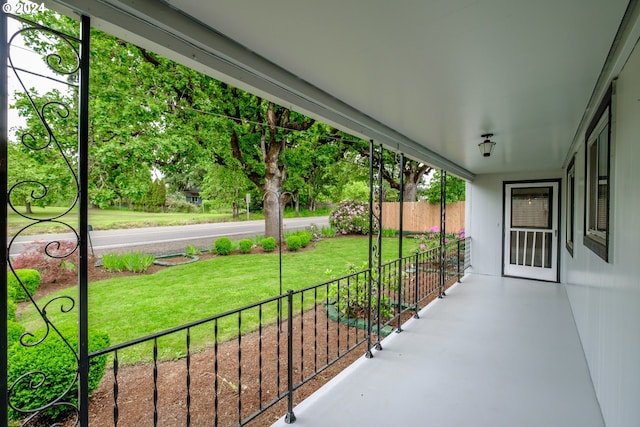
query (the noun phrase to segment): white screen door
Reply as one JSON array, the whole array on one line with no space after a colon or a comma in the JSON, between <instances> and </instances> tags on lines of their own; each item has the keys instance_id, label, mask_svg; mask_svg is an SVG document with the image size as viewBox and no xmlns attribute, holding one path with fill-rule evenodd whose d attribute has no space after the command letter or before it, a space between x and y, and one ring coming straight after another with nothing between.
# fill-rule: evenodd
<instances>
[{"instance_id":1,"label":"white screen door","mask_svg":"<svg viewBox=\"0 0 640 427\"><path fill-rule=\"evenodd\" d=\"M504 275L550 281L557 281L558 215L558 200L559 186L558 182L527 182L505 184L505 222Z\"/></svg>"}]
</instances>

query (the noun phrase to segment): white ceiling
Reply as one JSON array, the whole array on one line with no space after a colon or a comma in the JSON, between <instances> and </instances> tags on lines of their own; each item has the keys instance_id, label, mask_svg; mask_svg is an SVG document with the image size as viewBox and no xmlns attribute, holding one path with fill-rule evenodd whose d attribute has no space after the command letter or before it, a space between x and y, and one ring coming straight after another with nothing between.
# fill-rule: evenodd
<instances>
[{"instance_id":1,"label":"white ceiling","mask_svg":"<svg viewBox=\"0 0 640 427\"><path fill-rule=\"evenodd\" d=\"M95 17L98 26L227 81L252 90L363 137L371 138L466 177L484 173L560 168L573 141L628 4L628 0L332 0L312 1L290 0L220 0L212 1L168 0L165 4L146 0L54 0ZM482 158L477 147L482 133L494 132L495 150L490 158Z\"/></svg>"}]
</instances>

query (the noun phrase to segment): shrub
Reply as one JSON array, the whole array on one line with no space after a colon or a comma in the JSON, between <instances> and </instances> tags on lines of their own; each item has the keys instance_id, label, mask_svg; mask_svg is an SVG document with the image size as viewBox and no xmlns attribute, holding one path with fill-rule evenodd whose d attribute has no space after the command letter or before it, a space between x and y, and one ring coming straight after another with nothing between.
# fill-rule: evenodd
<instances>
[{"instance_id":1,"label":"shrub","mask_svg":"<svg viewBox=\"0 0 640 427\"><path fill-rule=\"evenodd\" d=\"M77 352L78 348L77 329L62 328L61 332L71 347L71 349L52 329L42 343L29 347L17 342L9 349L8 362L8 373L9 383L13 385L9 398L12 405L22 410L27 410L37 408L55 400L67 392L62 400L77 406L77 383L76 379L77 359L72 349ZM106 355L90 359L89 371L89 393L96 389L104 373L106 364ZM108 346L110 341L107 334L100 332L90 331L89 352L95 351ZM52 421L61 420L70 407L63 405L56 405L48 410L46 414ZM9 409L9 415L11 419L17 419L25 415ZM23 377L18 383L13 384L19 377L30 372L34 373ZM34 337L43 337L45 331L36 332ZM36 338L31 337L31 341L35 342ZM34 384L40 385L34 388Z\"/></svg>"},{"instance_id":2,"label":"shrub","mask_svg":"<svg viewBox=\"0 0 640 427\"><path fill-rule=\"evenodd\" d=\"M261 240L261 245L262 247L265 252L273 252L276 246L276 241L274 237L268 237Z\"/></svg>"},{"instance_id":3,"label":"shrub","mask_svg":"<svg viewBox=\"0 0 640 427\"><path fill-rule=\"evenodd\" d=\"M8 288L12 289L11 293L13 293L13 300L16 302L21 302L29 300L29 295L33 295L40 285L41 279L40 273L36 270L30 269L19 269L15 271L15 276L11 271L7 272L7 284Z\"/></svg>"},{"instance_id":4,"label":"shrub","mask_svg":"<svg viewBox=\"0 0 640 427\"><path fill-rule=\"evenodd\" d=\"M308 231L302 230L295 232L295 236L299 237L301 246L302 248L306 248L309 244L312 238L311 234Z\"/></svg>"},{"instance_id":5,"label":"shrub","mask_svg":"<svg viewBox=\"0 0 640 427\"><path fill-rule=\"evenodd\" d=\"M216 254L224 256L227 255L231 252L232 243L230 239L226 237L223 237L216 240L214 245Z\"/></svg>"},{"instance_id":6,"label":"shrub","mask_svg":"<svg viewBox=\"0 0 640 427\"><path fill-rule=\"evenodd\" d=\"M42 283L52 283L72 279L75 275L75 267L78 262L77 243L69 241L51 242L50 243L39 241L33 243L27 247L25 251L18 255L12 263L13 269L23 269L28 268L37 270L40 274Z\"/></svg>"},{"instance_id":7,"label":"shrub","mask_svg":"<svg viewBox=\"0 0 640 427\"><path fill-rule=\"evenodd\" d=\"M438 226L433 226L428 232L414 236L415 239L417 240L418 246L415 250L417 252L425 251L440 246L440 231ZM465 238L465 233L464 229L451 233L445 233L445 244L449 242L450 240L463 239Z\"/></svg>"},{"instance_id":8,"label":"shrub","mask_svg":"<svg viewBox=\"0 0 640 427\"><path fill-rule=\"evenodd\" d=\"M353 201L342 201L329 217L329 221L332 227L334 227L337 233L344 235L349 234L367 234L369 231L369 208L367 202ZM374 231L377 230L377 225L374 224Z\"/></svg>"},{"instance_id":9,"label":"shrub","mask_svg":"<svg viewBox=\"0 0 640 427\"><path fill-rule=\"evenodd\" d=\"M17 307L14 301L15 295L15 289L9 282L7 285L7 320L11 322L16 320L16 315ZM6 273L9 274L11 273Z\"/></svg>"},{"instance_id":10,"label":"shrub","mask_svg":"<svg viewBox=\"0 0 640 427\"><path fill-rule=\"evenodd\" d=\"M12 320L9 320L7 326L7 342L8 348L14 343L18 341L25 330L24 326Z\"/></svg>"},{"instance_id":11,"label":"shrub","mask_svg":"<svg viewBox=\"0 0 640 427\"><path fill-rule=\"evenodd\" d=\"M15 302L11 299L7 299L7 320L10 321L15 321L16 319L16 315L17 307Z\"/></svg>"},{"instance_id":12,"label":"shrub","mask_svg":"<svg viewBox=\"0 0 640 427\"><path fill-rule=\"evenodd\" d=\"M369 304L368 283L366 271L368 267L367 263L364 263L359 266L352 264L348 265L347 270L348 274L352 275L346 286L339 283L332 284L329 289L328 297L334 304L341 317L349 319L366 318L369 308L378 306L378 295L371 295L371 304ZM384 322L393 316L393 307L387 295L380 295L380 314Z\"/></svg>"},{"instance_id":13,"label":"shrub","mask_svg":"<svg viewBox=\"0 0 640 427\"><path fill-rule=\"evenodd\" d=\"M300 237L297 235L292 235L286 239L287 246L290 251L296 251L302 246Z\"/></svg>"},{"instance_id":14,"label":"shrub","mask_svg":"<svg viewBox=\"0 0 640 427\"><path fill-rule=\"evenodd\" d=\"M240 250L243 254L245 254L250 253L253 246L253 241L249 239L244 239L239 242Z\"/></svg>"}]
</instances>

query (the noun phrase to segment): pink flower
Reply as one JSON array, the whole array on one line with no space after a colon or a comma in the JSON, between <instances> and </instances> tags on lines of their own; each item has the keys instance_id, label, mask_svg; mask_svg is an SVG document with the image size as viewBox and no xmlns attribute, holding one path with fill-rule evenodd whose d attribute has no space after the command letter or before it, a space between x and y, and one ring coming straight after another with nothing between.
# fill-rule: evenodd
<instances>
[{"instance_id":1,"label":"pink flower","mask_svg":"<svg viewBox=\"0 0 640 427\"><path fill-rule=\"evenodd\" d=\"M434 232L436 233L440 231L439 227L438 226L435 226L431 227L430 231Z\"/></svg>"},{"instance_id":2,"label":"pink flower","mask_svg":"<svg viewBox=\"0 0 640 427\"><path fill-rule=\"evenodd\" d=\"M425 249L426 247L427 246L423 243L422 243L419 245L420 249Z\"/></svg>"}]
</instances>

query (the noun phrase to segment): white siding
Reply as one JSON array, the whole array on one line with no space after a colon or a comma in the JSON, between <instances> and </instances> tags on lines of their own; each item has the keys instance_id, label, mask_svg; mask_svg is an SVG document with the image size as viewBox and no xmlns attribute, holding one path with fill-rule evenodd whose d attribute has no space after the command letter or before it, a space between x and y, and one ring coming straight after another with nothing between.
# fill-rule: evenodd
<instances>
[{"instance_id":1,"label":"white siding","mask_svg":"<svg viewBox=\"0 0 640 427\"><path fill-rule=\"evenodd\" d=\"M612 143L612 205L610 229L612 251L610 262L606 263L583 245L585 173L585 154L584 145L579 147L576 158L576 201L574 258L566 250L562 249L561 277L566 286L593 380L604 418L608 427L636 427L640 425L640 203L639 169L640 161L640 46L637 47L618 78L614 123L615 139Z\"/></svg>"}]
</instances>

